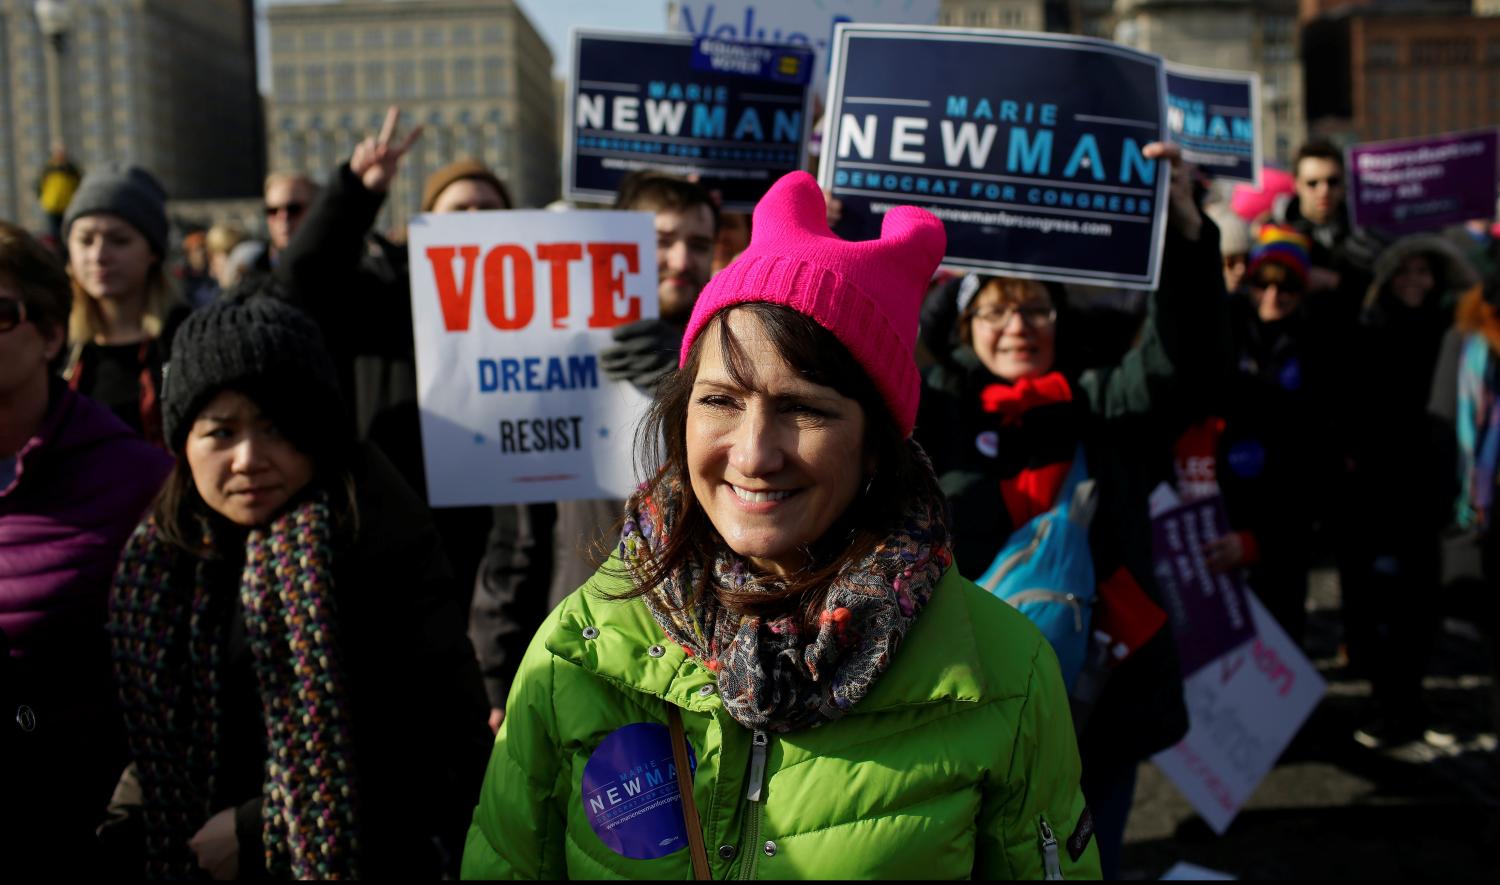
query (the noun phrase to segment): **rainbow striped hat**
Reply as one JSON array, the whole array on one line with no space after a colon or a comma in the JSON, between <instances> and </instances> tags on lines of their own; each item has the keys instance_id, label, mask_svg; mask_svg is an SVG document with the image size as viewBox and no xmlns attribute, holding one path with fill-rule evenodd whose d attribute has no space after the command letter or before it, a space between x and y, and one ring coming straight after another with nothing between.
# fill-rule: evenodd
<instances>
[{"instance_id":1,"label":"rainbow striped hat","mask_svg":"<svg viewBox=\"0 0 1500 885\"><path fill-rule=\"evenodd\" d=\"M1250 253L1246 274L1246 279L1253 279L1259 267L1268 262L1277 264L1296 277L1304 289L1307 285L1310 265L1310 241L1308 237L1291 227L1281 225L1267 224L1261 227L1255 244Z\"/></svg>"}]
</instances>

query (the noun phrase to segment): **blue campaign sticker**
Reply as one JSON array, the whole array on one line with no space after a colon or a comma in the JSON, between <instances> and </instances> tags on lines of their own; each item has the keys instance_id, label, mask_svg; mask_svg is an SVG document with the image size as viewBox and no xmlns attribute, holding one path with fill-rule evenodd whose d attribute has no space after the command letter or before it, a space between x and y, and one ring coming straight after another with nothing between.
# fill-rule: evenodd
<instances>
[{"instance_id":1,"label":"blue campaign sticker","mask_svg":"<svg viewBox=\"0 0 1500 885\"><path fill-rule=\"evenodd\" d=\"M1281 370L1278 376L1278 381L1283 388L1289 391L1296 391L1302 388L1303 380L1301 362L1295 358L1290 358Z\"/></svg>"},{"instance_id":2,"label":"blue campaign sticker","mask_svg":"<svg viewBox=\"0 0 1500 885\"><path fill-rule=\"evenodd\" d=\"M1243 479L1256 479L1265 469L1266 455L1264 447L1258 440L1249 439L1237 442L1230 447L1227 454L1229 465L1234 474Z\"/></svg>"},{"instance_id":3,"label":"blue campaign sticker","mask_svg":"<svg viewBox=\"0 0 1500 885\"><path fill-rule=\"evenodd\" d=\"M809 82L813 67L813 54L810 48L735 41L701 36L694 41L692 64L694 70L720 74L739 75L793 85L803 86Z\"/></svg>"},{"instance_id":4,"label":"blue campaign sticker","mask_svg":"<svg viewBox=\"0 0 1500 885\"><path fill-rule=\"evenodd\" d=\"M620 728L609 734L589 758L582 777L581 798L589 823L604 844L622 857L645 860L666 856L688 846L669 729L658 723L634 723ZM688 750L690 771L696 771L696 757L689 741Z\"/></svg>"}]
</instances>

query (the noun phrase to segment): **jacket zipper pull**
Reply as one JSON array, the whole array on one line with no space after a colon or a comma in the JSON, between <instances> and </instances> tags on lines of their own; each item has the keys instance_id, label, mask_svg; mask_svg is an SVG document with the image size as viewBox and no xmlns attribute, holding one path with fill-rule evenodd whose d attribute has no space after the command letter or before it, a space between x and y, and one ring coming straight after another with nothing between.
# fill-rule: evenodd
<instances>
[{"instance_id":1,"label":"jacket zipper pull","mask_svg":"<svg viewBox=\"0 0 1500 885\"><path fill-rule=\"evenodd\" d=\"M1051 828L1043 817L1040 823L1041 844L1042 844L1045 873L1044 879L1048 881L1059 881L1064 879L1062 873L1058 855L1058 843Z\"/></svg>"},{"instance_id":2,"label":"jacket zipper pull","mask_svg":"<svg viewBox=\"0 0 1500 885\"><path fill-rule=\"evenodd\" d=\"M748 778L747 801L760 803L766 763L769 738L767 733L763 731L755 731L753 737L750 769Z\"/></svg>"}]
</instances>

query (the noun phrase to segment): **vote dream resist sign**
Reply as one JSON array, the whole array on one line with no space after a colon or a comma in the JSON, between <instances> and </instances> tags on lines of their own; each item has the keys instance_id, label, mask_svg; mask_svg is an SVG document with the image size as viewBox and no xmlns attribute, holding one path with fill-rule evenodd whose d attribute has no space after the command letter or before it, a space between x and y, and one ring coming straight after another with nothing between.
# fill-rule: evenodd
<instances>
[{"instance_id":1,"label":"vote dream resist sign","mask_svg":"<svg viewBox=\"0 0 1500 885\"><path fill-rule=\"evenodd\" d=\"M1348 149L1346 167L1352 177L1348 192L1353 224L1396 235L1436 229L1478 218L1492 218L1495 214L1499 133L1492 129L1422 138L1355 145Z\"/></svg>"},{"instance_id":2,"label":"vote dream resist sign","mask_svg":"<svg viewBox=\"0 0 1500 885\"><path fill-rule=\"evenodd\" d=\"M1165 133L1164 70L1161 58L1095 39L1038 33L844 24L837 27L819 181L844 204L838 233L854 241L878 237L883 214L896 205L915 204L943 219L949 240L944 265L955 269L1075 283L1144 289L1157 286L1169 180L1165 162L1143 158L1141 148Z\"/></svg>"},{"instance_id":3,"label":"vote dream resist sign","mask_svg":"<svg viewBox=\"0 0 1500 885\"><path fill-rule=\"evenodd\" d=\"M564 165L565 197L584 202L613 202L621 179L632 171L649 168L698 178L705 187L720 192L725 210L748 212L776 179L803 166L806 146L808 80L813 58L806 48L739 43L682 36L573 30L574 65L570 81Z\"/></svg>"},{"instance_id":4,"label":"vote dream resist sign","mask_svg":"<svg viewBox=\"0 0 1500 885\"><path fill-rule=\"evenodd\" d=\"M460 506L626 497L635 484L631 452L635 429L649 398L629 383L608 381L599 369L598 350L610 344L612 327L658 315L655 236L651 213L506 211L419 216L409 227L410 273L421 425L430 505Z\"/></svg>"},{"instance_id":5,"label":"vote dream resist sign","mask_svg":"<svg viewBox=\"0 0 1500 885\"><path fill-rule=\"evenodd\" d=\"M1259 188L1261 164L1259 78L1257 73L1209 69L1167 62L1166 66L1167 120L1171 139L1181 146L1184 158L1218 179L1247 182Z\"/></svg>"}]
</instances>

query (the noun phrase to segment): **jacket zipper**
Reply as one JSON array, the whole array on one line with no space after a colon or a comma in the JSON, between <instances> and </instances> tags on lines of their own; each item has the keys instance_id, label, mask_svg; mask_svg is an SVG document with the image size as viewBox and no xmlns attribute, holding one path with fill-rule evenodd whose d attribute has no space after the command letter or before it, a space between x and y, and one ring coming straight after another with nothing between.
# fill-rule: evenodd
<instances>
[{"instance_id":1,"label":"jacket zipper","mask_svg":"<svg viewBox=\"0 0 1500 885\"><path fill-rule=\"evenodd\" d=\"M759 842L762 792L769 742L769 735L763 731L755 731L753 735L746 795L748 804L741 834L741 863L738 880L751 880L755 878L761 848Z\"/></svg>"},{"instance_id":2,"label":"jacket zipper","mask_svg":"<svg viewBox=\"0 0 1500 885\"><path fill-rule=\"evenodd\" d=\"M1044 879L1048 881L1057 881L1065 879L1062 873L1058 855L1058 843L1053 832L1045 818L1041 818L1039 828L1045 871Z\"/></svg>"}]
</instances>

